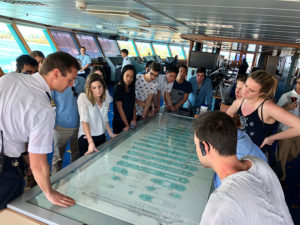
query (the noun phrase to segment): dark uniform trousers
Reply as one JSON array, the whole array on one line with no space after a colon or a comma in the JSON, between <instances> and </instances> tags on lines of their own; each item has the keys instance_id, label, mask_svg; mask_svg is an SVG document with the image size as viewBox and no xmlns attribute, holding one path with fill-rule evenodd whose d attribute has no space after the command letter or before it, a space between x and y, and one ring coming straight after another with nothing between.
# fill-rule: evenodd
<instances>
[{"instance_id":1,"label":"dark uniform trousers","mask_svg":"<svg viewBox=\"0 0 300 225\"><path fill-rule=\"evenodd\" d=\"M7 204L8 203L22 194L23 192L24 185L23 176L25 168L24 166L25 164L21 156L20 158L13 158L5 157L3 168L3 170L0 174L0 210L4 208L6 208Z\"/></svg>"}]
</instances>

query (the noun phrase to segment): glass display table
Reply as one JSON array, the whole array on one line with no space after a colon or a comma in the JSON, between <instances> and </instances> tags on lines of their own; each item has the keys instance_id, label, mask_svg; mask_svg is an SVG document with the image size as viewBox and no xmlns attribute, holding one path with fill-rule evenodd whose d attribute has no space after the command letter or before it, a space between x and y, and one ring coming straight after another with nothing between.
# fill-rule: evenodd
<instances>
[{"instance_id":1,"label":"glass display table","mask_svg":"<svg viewBox=\"0 0 300 225\"><path fill-rule=\"evenodd\" d=\"M9 204L8 207L36 219L48 224L72 224L123 225L127 224L146 225L164 224L173 225L198 225L205 206L213 186L213 170L202 167L198 160L193 139L193 119L181 116L166 113L162 113L151 119L141 122L138 127L127 132L122 133L99 147L100 152L85 156L76 161L51 177L51 181L55 189L75 199L77 204L69 208L64 208L52 205L37 186Z\"/></svg>"}]
</instances>

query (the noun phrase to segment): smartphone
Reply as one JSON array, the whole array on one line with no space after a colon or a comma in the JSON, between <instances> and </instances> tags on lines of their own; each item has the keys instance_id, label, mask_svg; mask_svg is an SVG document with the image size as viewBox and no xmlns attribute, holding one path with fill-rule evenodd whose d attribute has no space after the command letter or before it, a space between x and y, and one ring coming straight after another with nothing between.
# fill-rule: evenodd
<instances>
[{"instance_id":1,"label":"smartphone","mask_svg":"<svg viewBox=\"0 0 300 225\"><path fill-rule=\"evenodd\" d=\"M293 102L297 101L297 97L291 97L291 101Z\"/></svg>"}]
</instances>

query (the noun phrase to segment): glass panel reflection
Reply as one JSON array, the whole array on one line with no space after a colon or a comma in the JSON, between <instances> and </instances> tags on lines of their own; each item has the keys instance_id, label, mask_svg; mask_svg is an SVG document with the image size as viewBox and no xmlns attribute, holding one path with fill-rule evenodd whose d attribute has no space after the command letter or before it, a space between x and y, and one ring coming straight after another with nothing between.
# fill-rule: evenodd
<instances>
[{"instance_id":1,"label":"glass panel reflection","mask_svg":"<svg viewBox=\"0 0 300 225\"><path fill-rule=\"evenodd\" d=\"M49 54L53 53L53 51L43 31L43 29L39 28L26 26L20 25L18 25L18 28L32 51L37 50L42 51L45 56L45 57Z\"/></svg>"},{"instance_id":2,"label":"glass panel reflection","mask_svg":"<svg viewBox=\"0 0 300 225\"><path fill-rule=\"evenodd\" d=\"M0 57L1 67L5 74L6 73L11 72L16 70L16 58L21 55L23 54L16 41L10 32L6 24L1 22L0 23L0 50L2 54L0 54Z\"/></svg>"},{"instance_id":3,"label":"glass panel reflection","mask_svg":"<svg viewBox=\"0 0 300 225\"><path fill-rule=\"evenodd\" d=\"M156 54L156 55L160 56L161 59L165 59L167 57L171 57L170 54L168 47L166 44L163 44L153 43L153 47Z\"/></svg>"}]
</instances>

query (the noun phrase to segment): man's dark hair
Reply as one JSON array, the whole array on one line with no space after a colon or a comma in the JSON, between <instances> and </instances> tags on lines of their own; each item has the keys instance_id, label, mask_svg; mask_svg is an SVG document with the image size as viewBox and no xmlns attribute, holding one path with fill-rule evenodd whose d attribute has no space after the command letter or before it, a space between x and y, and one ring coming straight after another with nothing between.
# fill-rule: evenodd
<instances>
[{"instance_id":1,"label":"man's dark hair","mask_svg":"<svg viewBox=\"0 0 300 225\"><path fill-rule=\"evenodd\" d=\"M121 52L126 53L124 54L128 55L128 50L126 49L122 49Z\"/></svg>"},{"instance_id":2,"label":"man's dark hair","mask_svg":"<svg viewBox=\"0 0 300 225\"><path fill-rule=\"evenodd\" d=\"M151 70L152 70L156 72L160 72L161 70L161 65L160 64L156 62L152 62L148 68L148 71L147 72Z\"/></svg>"},{"instance_id":3,"label":"man's dark hair","mask_svg":"<svg viewBox=\"0 0 300 225\"><path fill-rule=\"evenodd\" d=\"M95 71L100 71L103 75L104 80L106 77L107 77L105 72L102 66L96 65L94 66L93 66L90 72L91 73L95 73Z\"/></svg>"},{"instance_id":4,"label":"man's dark hair","mask_svg":"<svg viewBox=\"0 0 300 225\"><path fill-rule=\"evenodd\" d=\"M170 73L174 73L178 74L179 70L176 66L173 66L169 68L167 72Z\"/></svg>"},{"instance_id":5,"label":"man's dark hair","mask_svg":"<svg viewBox=\"0 0 300 225\"><path fill-rule=\"evenodd\" d=\"M153 63L151 62L155 62L151 60L147 62L146 65L147 68Z\"/></svg>"},{"instance_id":6,"label":"man's dark hair","mask_svg":"<svg viewBox=\"0 0 300 225\"><path fill-rule=\"evenodd\" d=\"M206 68L205 67L201 67L197 69L196 74L198 73L202 73L206 74Z\"/></svg>"},{"instance_id":7,"label":"man's dark hair","mask_svg":"<svg viewBox=\"0 0 300 225\"><path fill-rule=\"evenodd\" d=\"M74 68L78 70L80 69L80 66L76 58L65 52L60 51L48 55L44 61L40 70L41 75L45 75L52 71L52 70L56 68L59 69L62 74L62 76L66 76L67 72L71 72L71 69Z\"/></svg>"},{"instance_id":8,"label":"man's dark hair","mask_svg":"<svg viewBox=\"0 0 300 225\"><path fill-rule=\"evenodd\" d=\"M24 65L29 65L35 67L35 66L38 67L38 63L35 59L28 55L23 55L19 56L16 60L16 67L17 67L16 71L19 73L21 73L21 72L24 67Z\"/></svg>"},{"instance_id":9,"label":"man's dark hair","mask_svg":"<svg viewBox=\"0 0 300 225\"><path fill-rule=\"evenodd\" d=\"M201 115L195 120L194 127L194 131L199 141L205 141L215 148L221 156L231 156L236 154L237 138L237 129L233 120L230 116L223 112L219 111L215 111L211 112L208 112Z\"/></svg>"},{"instance_id":10,"label":"man's dark hair","mask_svg":"<svg viewBox=\"0 0 300 225\"><path fill-rule=\"evenodd\" d=\"M86 50L87 49L83 46L81 46L80 50L82 48Z\"/></svg>"},{"instance_id":11,"label":"man's dark hair","mask_svg":"<svg viewBox=\"0 0 300 225\"><path fill-rule=\"evenodd\" d=\"M188 67L185 65L183 64L179 66L179 70L181 67L186 69L188 72Z\"/></svg>"},{"instance_id":12,"label":"man's dark hair","mask_svg":"<svg viewBox=\"0 0 300 225\"><path fill-rule=\"evenodd\" d=\"M45 58L44 54L40 51L36 50L34 52L33 50L30 54L31 57L34 58L38 56L38 57Z\"/></svg>"}]
</instances>

